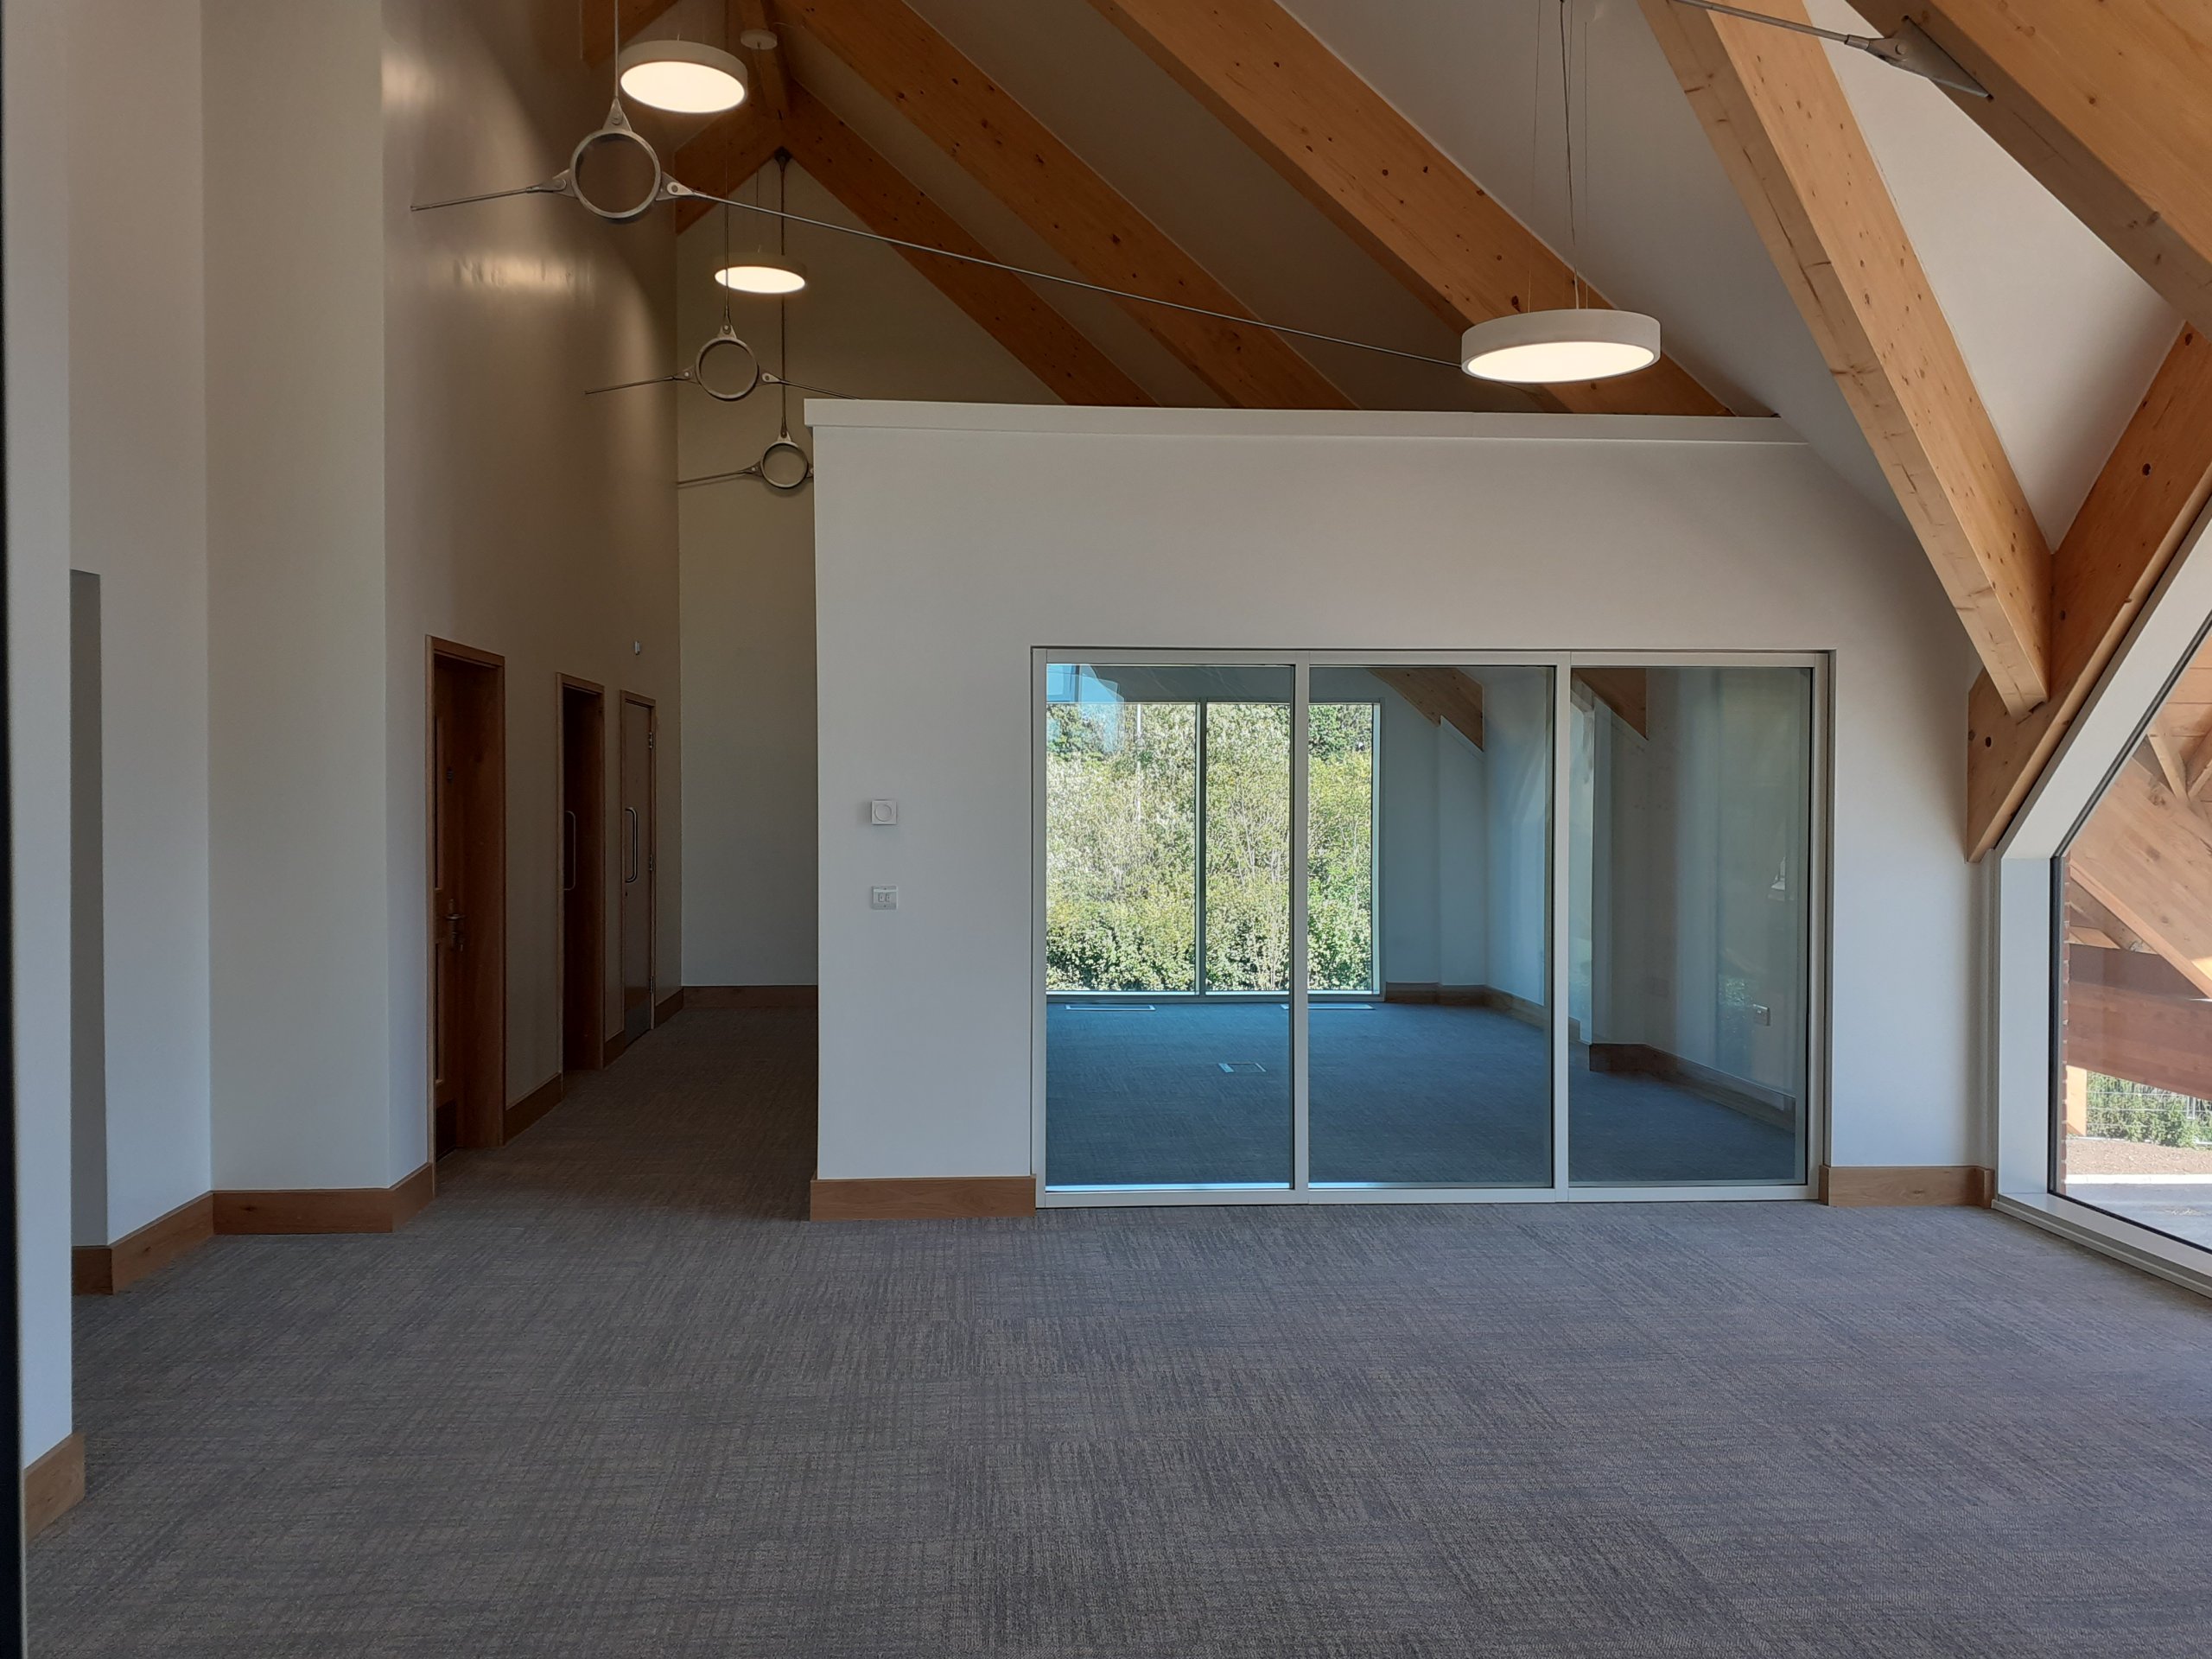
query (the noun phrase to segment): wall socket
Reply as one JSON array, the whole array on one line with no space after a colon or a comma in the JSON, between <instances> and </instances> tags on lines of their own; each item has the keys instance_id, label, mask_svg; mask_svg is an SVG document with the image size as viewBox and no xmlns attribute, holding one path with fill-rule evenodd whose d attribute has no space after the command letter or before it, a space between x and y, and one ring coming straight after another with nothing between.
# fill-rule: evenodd
<instances>
[{"instance_id":1,"label":"wall socket","mask_svg":"<svg viewBox=\"0 0 2212 1659\"><path fill-rule=\"evenodd\" d=\"M896 911L899 907L899 888L894 886L876 886L870 888L870 908L878 911Z\"/></svg>"}]
</instances>

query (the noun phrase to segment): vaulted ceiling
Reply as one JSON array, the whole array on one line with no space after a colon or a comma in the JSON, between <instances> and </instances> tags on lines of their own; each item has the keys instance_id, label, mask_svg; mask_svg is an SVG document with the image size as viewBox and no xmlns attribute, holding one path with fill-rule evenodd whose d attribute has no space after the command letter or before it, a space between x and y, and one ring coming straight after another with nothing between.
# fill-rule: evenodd
<instances>
[{"instance_id":1,"label":"vaulted ceiling","mask_svg":"<svg viewBox=\"0 0 2212 1659\"><path fill-rule=\"evenodd\" d=\"M931 245L1446 359L1465 321L1560 303L1575 280L1664 324L1669 360L1621 381L1523 393L1426 365L917 258L921 269L1058 395L1077 401L1310 407L1539 409L1780 416L1870 499L1912 524L1984 662L1970 722L1975 847L1993 840L2212 484L2212 358L2181 325L2212 321L2212 132L2202 90L2212 73L2212 23L2187 0L1862 0L1878 29L1840 0L1757 0L1759 10L1871 35L1912 16L2001 96L1964 99L1859 54L1652 0L622 0L626 28L721 40L743 26L774 28L781 49L753 56L763 96L693 140L673 170L706 189L734 190L781 145L864 223ZM1560 148L1561 18L1573 29L1576 213L1569 225Z\"/></svg>"}]
</instances>

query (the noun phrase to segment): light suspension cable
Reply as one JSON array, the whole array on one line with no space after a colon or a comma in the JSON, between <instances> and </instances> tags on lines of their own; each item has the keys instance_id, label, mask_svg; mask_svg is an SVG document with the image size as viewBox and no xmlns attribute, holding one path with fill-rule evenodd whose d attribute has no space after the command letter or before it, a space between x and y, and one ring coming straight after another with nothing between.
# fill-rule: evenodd
<instances>
[{"instance_id":1,"label":"light suspension cable","mask_svg":"<svg viewBox=\"0 0 2212 1659\"><path fill-rule=\"evenodd\" d=\"M718 204L910 251L1005 272L1023 277L1270 332L1458 370L1461 365L1452 359L1277 323L1017 265L983 256L966 254L778 208L771 208L701 191L671 180L666 193L675 199Z\"/></svg>"},{"instance_id":2,"label":"light suspension cable","mask_svg":"<svg viewBox=\"0 0 2212 1659\"><path fill-rule=\"evenodd\" d=\"M1885 37L1854 35L1713 0L1675 0L1675 3L1755 22L1862 51L1892 67L1966 95L1990 99L1991 92L1910 18L1903 21L1895 33Z\"/></svg>"}]
</instances>

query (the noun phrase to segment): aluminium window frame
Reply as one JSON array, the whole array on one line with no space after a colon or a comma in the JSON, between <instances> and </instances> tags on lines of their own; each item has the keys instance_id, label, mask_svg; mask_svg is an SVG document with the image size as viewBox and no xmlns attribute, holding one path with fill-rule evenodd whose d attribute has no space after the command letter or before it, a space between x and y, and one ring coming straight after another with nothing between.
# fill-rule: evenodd
<instances>
[{"instance_id":1,"label":"aluminium window frame","mask_svg":"<svg viewBox=\"0 0 2212 1659\"><path fill-rule=\"evenodd\" d=\"M1808 1201L1818 1198L1818 1168L1828 1160L1830 1063L1829 957L1832 917L1832 652L1778 651L1202 649L1067 645L1032 647L1027 721L1032 771L1031 1155L1039 1208L1246 1204ZM1548 668L1552 676L1550 844L1546 932L1552 1080L1552 1181L1547 1185L1348 1184L1316 1185L1310 1181L1308 881L1292 880L1291 1094L1293 1162L1290 1185L1202 1184L1104 1187L1049 1187L1046 1166L1046 1019L1051 999L1046 989L1046 771L1041 732L1048 664L1087 661L1131 666L1289 667L1293 672L1291 870L1307 869L1310 674L1315 667ZM1571 1040L1567 1020L1570 965L1564 939L1571 914L1568 801L1573 737L1573 669L1579 667L1781 667L1809 671L1805 1081L1802 1180L1777 1183L1575 1185L1568 1170ZM1378 982L1382 895L1376 894Z\"/></svg>"}]
</instances>

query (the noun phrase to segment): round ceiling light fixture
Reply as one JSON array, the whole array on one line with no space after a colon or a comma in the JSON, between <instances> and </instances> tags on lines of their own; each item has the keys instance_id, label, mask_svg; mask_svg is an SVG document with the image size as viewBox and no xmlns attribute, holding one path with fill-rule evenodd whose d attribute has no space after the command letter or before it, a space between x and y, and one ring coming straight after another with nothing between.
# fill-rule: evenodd
<instances>
[{"instance_id":1,"label":"round ceiling light fixture","mask_svg":"<svg viewBox=\"0 0 2212 1659\"><path fill-rule=\"evenodd\" d=\"M657 109L683 115L715 114L734 109L746 100L749 86L746 67L728 52L698 42L668 38L635 41L620 54L618 77L622 92L632 99Z\"/></svg>"},{"instance_id":2,"label":"round ceiling light fixture","mask_svg":"<svg viewBox=\"0 0 2212 1659\"><path fill-rule=\"evenodd\" d=\"M753 252L737 257L715 272L715 280L727 289L749 294L780 296L799 292L808 286L804 264L779 253Z\"/></svg>"},{"instance_id":3,"label":"round ceiling light fixture","mask_svg":"<svg viewBox=\"0 0 2212 1659\"><path fill-rule=\"evenodd\" d=\"M1633 372L1655 364L1662 355L1660 324L1655 318L1642 314L1592 307L1510 315L1475 325L1463 334L1459 361L1465 373L1472 377L1515 385L1558 384L1592 381Z\"/></svg>"}]
</instances>

